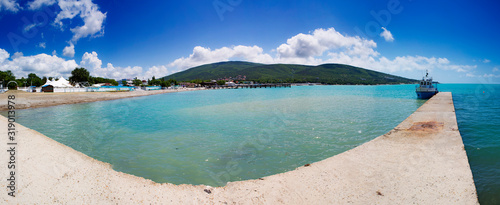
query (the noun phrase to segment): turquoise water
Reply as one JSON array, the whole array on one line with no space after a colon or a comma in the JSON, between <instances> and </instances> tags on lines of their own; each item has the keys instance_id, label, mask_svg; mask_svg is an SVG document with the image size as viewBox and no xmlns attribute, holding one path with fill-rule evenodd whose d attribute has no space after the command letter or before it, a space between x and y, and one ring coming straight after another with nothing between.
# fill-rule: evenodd
<instances>
[{"instance_id":1,"label":"turquoise water","mask_svg":"<svg viewBox=\"0 0 500 205\"><path fill-rule=\"evenodd\" d=\"M500 204L500 106L500 85L476 84L477 85L467 84L447 84L439 86L440 91L449 91L453 93L453 97L459 129L462 136L478 193L479 201L482 204Z\"/></svg>"},{"instance_id":2,"label":"turquoise water","mask_svg":"<svg viewBox=\"0 0 500 205\"><path fill-rule=\"evenodd\" d=\"M223 90L215 90L175 93L119 100L24 110L19 110L18 122L92 157L111 164L115 170L137 175L158 182L167 182L177 184L202 184L221 186L228 182L256 178L292 170L305 164L322 160L357 146L389 131L410 115L426 101L416 99L413 85L394 85L390 86L308 86L287 88ZM499 85L439 85L440 91L452 91L459 127L467 152L478 191L480 200L482 204L498 203L500 167L499 115Z\"/></svg>"}]
</instances>

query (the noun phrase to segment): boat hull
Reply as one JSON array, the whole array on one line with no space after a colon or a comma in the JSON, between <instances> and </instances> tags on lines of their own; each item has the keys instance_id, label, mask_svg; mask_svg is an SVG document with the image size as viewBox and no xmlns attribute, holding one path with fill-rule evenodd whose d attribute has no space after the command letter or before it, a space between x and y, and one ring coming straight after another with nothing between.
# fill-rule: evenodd
<instances>
[{"instance_id":1,"label":"boat hull","mask_svg":"<svg viewBox=\"0 0 500 205\"><path fill-rule=\"evenodd\" d=\"M438 92L436 91L416 91L417 95L417 98L422 99L428 99L435 95Z\"/></svg>"}]
</instances>

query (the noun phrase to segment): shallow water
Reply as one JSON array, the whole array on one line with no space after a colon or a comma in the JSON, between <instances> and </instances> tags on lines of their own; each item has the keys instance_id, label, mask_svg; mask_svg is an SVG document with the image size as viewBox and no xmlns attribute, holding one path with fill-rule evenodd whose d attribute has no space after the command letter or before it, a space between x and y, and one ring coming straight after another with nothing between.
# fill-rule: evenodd
<instances>
[{"instance_id":1,"label":"shallow water","mask_svg":"<svg viewBox=\"0 0 500 205\"><path fill-rule=\"evenodd\" d=\"M18 122L92 157L111 164L114 169L160 182L196 184L206 184L219 187L229 181L252 179L292 170L305 164L321 160L350 149L385 133L402 121L421 105L424 101L414 99L413 93L409 94L401 89L408 89L408 86L307 86L288 88L221 90L176 93L110 101L43 108L19 111Z\"/></svg>"},{"instance_id":2,"label":"shallow water","mask_svg":"<svg viewBox=\"0 0 500 205\"><path fill-rule=\"evenodd\" d=\"M221 90L213 90L176 93L100 102L24 110L19 110L18 122L88 155L99 160L112 164L113 169L150 179L157 182L168 182L176 184L205 184L213 186L221 186L228 182L256 178L292 170L305 164L322 160L350 149L386 133L405 119L426 101L416 99L413 85L393 85L389 86L306 86L289 88ZM500 142L498 125L500 121L500 85L451 85L439 85L440 91L452 91L460 131L467 151L481 203L492 204L500 202L497 196L500 192Z\"/></svg>"}]
</instances>

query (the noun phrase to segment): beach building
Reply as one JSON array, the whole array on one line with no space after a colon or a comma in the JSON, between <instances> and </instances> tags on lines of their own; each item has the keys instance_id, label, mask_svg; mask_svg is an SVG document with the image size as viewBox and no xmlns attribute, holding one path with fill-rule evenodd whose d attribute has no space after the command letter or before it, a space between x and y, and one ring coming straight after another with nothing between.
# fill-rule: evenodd
<instances>
[{"instance_id":1,"label":"beach building","mask_svg":"<svg viewBox=\"0 0 500 205\"><path fill-rule=\"evenodd\" d=\"M193 88L197 87L197 84L188 82L182 82L178 84L182 87L189 88Z\"/></svg>"},{"instance_id":2,"label":"beach building","mask_svg":"<svg viewBox=\"0 0 500 205\"><path fill-rule=\"evenodd\" d=\"M228 82L226 82L225 85L228 86L236 86L236 83L232 81Z\"/></svg>"},{"instance_id":3,"label":"beach building","mask_svg":"<svg viewBox=\"0 0 500 205\"><path fill-rule=\"evenodd\" d=\"M162 87L160 86L146 86L142 88L147 91L154 90L161 90Z\"/></svg>"},{"instance_id":4,"label":"beach building","mask_svg":"<svg viewBox=\"0 0 500 205\"><path fill-rule=\"evenodd\" d=\"M43 86L41 89L41 92L54 92L54 86L50 85L45 85L47 86Z\"/></svg>"},{"instance_id":5,"label":"beach building","mask_svg":"<svg viewBox=\"0 0 500 205\"><path fill-rule=\"evenodd\" d=\"M203 82L202 81L201 86L206 87L210 87L217 86L217 83L213 81L209 82Z\"/></svg>"}]
</instances>

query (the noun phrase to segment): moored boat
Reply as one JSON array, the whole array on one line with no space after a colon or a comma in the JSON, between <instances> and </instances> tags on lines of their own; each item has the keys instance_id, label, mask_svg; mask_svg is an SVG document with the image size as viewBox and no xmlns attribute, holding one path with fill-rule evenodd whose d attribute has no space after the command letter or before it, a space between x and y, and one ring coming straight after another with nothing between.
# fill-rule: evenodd
<instances>
[{"instance_id":1,"label":"moored boat","mask_svg":"<svg viewBox=\"0 0 500 205\"><path fill-rule=\"evenodd\" d=\"M416 90L417 96L419 99L428 99L435 95L435 94L439 92L437 88L437 82L433 82L432 80L432 76L431 78L428 77L428 73L426 70L426 75L422 79L420 82L420 84L416 86Z\"/></svg>"}]
</instances>

